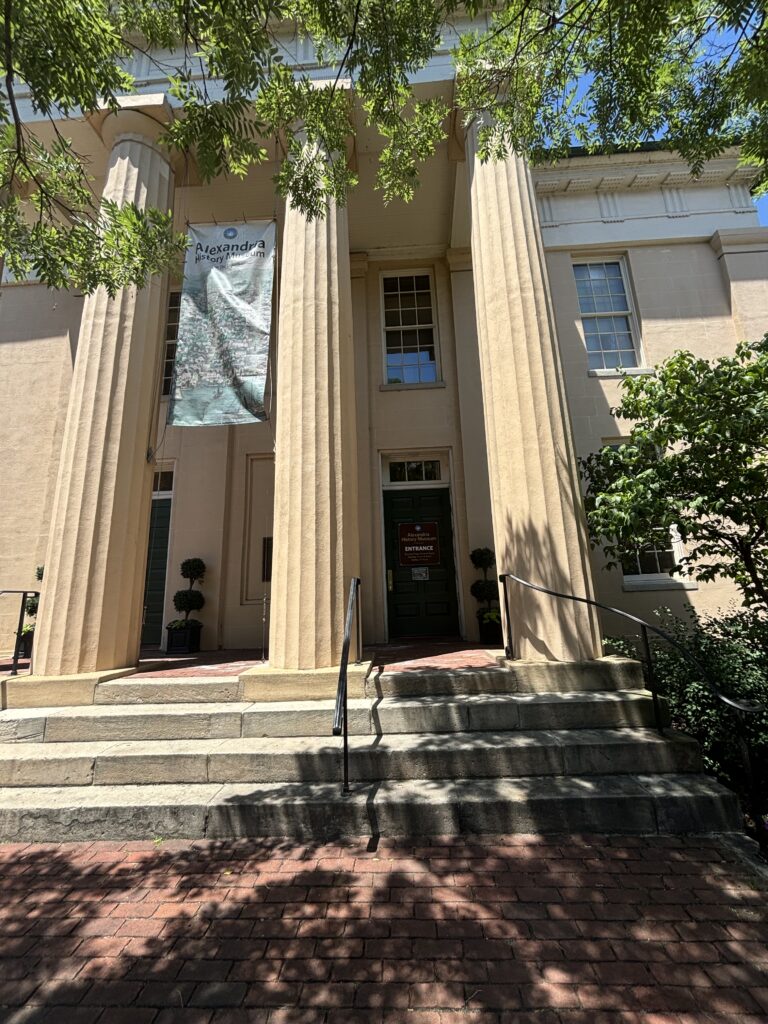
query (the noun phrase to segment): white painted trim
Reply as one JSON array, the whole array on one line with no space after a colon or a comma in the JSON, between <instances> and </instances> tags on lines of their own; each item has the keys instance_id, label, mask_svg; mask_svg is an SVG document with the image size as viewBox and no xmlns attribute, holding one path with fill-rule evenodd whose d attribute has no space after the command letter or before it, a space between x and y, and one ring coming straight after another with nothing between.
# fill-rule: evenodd
<instances>
[{"instance_id":1,"label":"white painted trim","mask_svg":"<svg viewBox=\"0 0 768 1024\"><path fill-rule=\"evenodd\" d=\"M682 590L689 591L698 589L698 584L691 581L671 577L667 574L644 574L635 576L624 576L622 584L622 591L629 592L673 590Z\"/></svg>"},{"instance_id":2,"label":"white painted trim","mask_svg":"<svg viewBox=\"0 0 768 1024\"><path fill-rule=\"evenodd\" d=\"M386 341L387 330L385 321L384 280L388 278L395 278L411 276L428 276L430 281L430 295L432 303L432 323L428 325L409 325L398 328L390 328L390 330L422 329L432 329L434 333L435 365L437 378L436 382L394 383L394 388L432 386L446 383L443 379L437 294L434 270L432 266L414 268L408 267L379 270L379 286L378 290L380 319L380 356L381 378L380 387L392 387L388 380Z\"/></svg>"},{"instance_id":3,"label":"white painted trim","mask_svg":"<svg viewBox=\"0 0 768 1024\"><path fill-rule=\"evenodd\" d=\"M621 378L627 376L653 376L656 370L652 367L646 366L639 366L637 367L629 367L622 369L589 369L586 374L590 377L606 379Z\"/></svg>"},{"instance_id":4,"label":"white painted trim","mask_svg":"<svg viewBox=\"0 0 768 1024\"><path fill-rule=\"evenodd\" d=\"M388 615L388 600L386 554L386 528L383 496L385 491L423 489L448 489L450 502L451 517L452 546L454 562L459 634L463 640L466 636L466 625L463 595L463 574L457 546L458 534L456 523L456 501L453 466L453 448L445 448L408 450L380 449L378 453L379 492L381 496L380 502L381 562L384 621L386 642L390 642ZM430 460L439 459L441 464L441 481L406 482L392 484L385 480L384 460L403 461L408 460ZM443 478L443 469L447 470L447 475Z\"/></svg>"},{"instance_id":5,"label":"white painted trim","mask_svg":"<svg viewBox=\"0 0 768 1024\"><path fill-rule=\"evenodd\" d=\"M571 254L573 286L577 293L577 303L579 310L579 332L588 358L590 353L586 348L586 340L583 325L584 316L601 318L618 314L613 312L599 313L581 313L574 269L576 265L595 263L618 262L627 300L628 314L635 352L638 365L635 367L588 370L588 375L622 376L626 373L632 376L632 371L647 369L652 373L645 358L641 327L636 305L630 265L627 253L614 251L597 254L591 252L584 257L577 250ZM619 311L619 316L627 314Z\"/></svg>"},{"instance_id":6,"label":"white painted trim","mask_svg":"<svg viewBox=\"0 0 768 1024\"><path fill-rule=\"evenodd\" d=\"M174 517L175 505L174 496L177 478L177 460L173 458L156 462L153 472L153 482L154 480L154 472L171 471L173 475L172 491L152 492L152 500L163 498L171 498L171 512L169 522L168 543L166 557L165 586L163 596L163 620L165 619L168 595L171 566L171 553L173 549L174 523ZM161 626L161 635L159 649L164 652L167 650L167 634L164 620ZM147 549L147 559L149 547L149 538L148 536ZM142 629L143 627L143 606L142 604ZM146 587L146 566L145 568L145 589Z\"/></svg>"},{"instance_id":7,"label":"white painted trim","mask_svg":"<svg viewBox=\"0 0 768 1024\"><path fill-rule=\"evenodd\" d=\"M447 388L447 383L443 380L433 382L409 383L396 384L379 384L379 391L385 392L390 391L416 390L431 389L436 389Z\"/></svg>"}]
</instances>

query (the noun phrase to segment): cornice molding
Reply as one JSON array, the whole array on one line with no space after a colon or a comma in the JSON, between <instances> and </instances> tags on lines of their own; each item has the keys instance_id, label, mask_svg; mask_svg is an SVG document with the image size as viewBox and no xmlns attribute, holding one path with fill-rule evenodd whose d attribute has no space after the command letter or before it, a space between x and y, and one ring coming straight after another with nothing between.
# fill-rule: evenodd
<instances>
[{"instance_id":1,"label":"cornice molding","mask_svg":"<svg viewBox=\"0 0 768 1024\"><path fill-rule=\"evenodd\" d=\"M736 253L768 252L768 227L752 227L745 229L722 229L715 232L710 239L710 244L719 260L720 256Z\"/></svg>"},{"instance_id":2,"label":"cornice molding","mask_svg":"<svg viewBox=\"0 0 768 1024\"><path fill-rule=\"evenodd\" d=\"M737 150L731 150L723 157L709 162L698 177L693 176L683 162L677 160L668 152L573 158L552 167L537 167L533 172L536 191L538 196L567 195L586 193L626 191L645 191L669 188L689 188L734 185L748 187L755 178L757 168L739 164Z\"/></svg>"}]
</instances>

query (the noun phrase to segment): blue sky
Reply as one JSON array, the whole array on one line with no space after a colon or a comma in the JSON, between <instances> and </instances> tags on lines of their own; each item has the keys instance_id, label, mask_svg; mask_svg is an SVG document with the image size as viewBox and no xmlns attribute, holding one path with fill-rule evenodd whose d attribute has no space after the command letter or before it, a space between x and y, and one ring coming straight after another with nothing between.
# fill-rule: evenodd
<instances>
[{"instance_id":1,"label":"blue sky","mask_svg":"<svg viewBox=\"0 0 768 1024\"><path fill-rule=\"evenodd\" d=\"M768 226L768 195L759 199L756 203L760 224L764 226Z\"/></svg>"}]
</instances>

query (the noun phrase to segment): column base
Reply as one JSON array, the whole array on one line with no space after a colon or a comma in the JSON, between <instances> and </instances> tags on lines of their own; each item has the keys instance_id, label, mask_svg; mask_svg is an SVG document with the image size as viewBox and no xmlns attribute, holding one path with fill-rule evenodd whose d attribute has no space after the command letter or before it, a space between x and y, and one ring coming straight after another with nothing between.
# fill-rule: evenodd
<instances>
[{"instance_id":1,"label":"column base","mask_svg":"<svg viewBox=\"0 0 768 1024\"><path fill-rule=\"evenodd\" d=\"M242 701L266 702L326 700L335 698L338 686L339 667L303 670L293 669L278 669L267 664L253 667L239 675L242 688ZM350 664L348 668L348 698L353 699L365 698L365 680L371 669L372 661L364 661L359 664Z\"/></svg>"},{"instance_id":2,"label":"column base","mask_svg":"<svg viewBox=\"0 0 768 1024\"><path fill-rule=\"evenodd\" d=\"M80 706L93 704L96 687L100 683L133 674L138 670L133 666L120 669L106 670L97 672L66 675L29 675L5 678L0 681L0 709Z\"/></svg>"}]
</instances>

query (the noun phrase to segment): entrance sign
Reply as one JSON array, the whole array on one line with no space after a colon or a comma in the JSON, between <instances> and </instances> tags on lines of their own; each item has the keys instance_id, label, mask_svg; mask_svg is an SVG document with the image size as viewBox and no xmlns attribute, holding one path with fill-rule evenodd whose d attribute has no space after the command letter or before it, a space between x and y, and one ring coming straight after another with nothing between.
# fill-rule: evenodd
<instances>
[{"instance_id":1,"label":"entrance sign","mask_svg":"<svg viewBox=\"0 0 768 1024\"><path fill-rule=\"evenodd\" d=\"M275 221L254 221L246 223L190 226L180 310L177 349L167 423L178 426L243 424L266 419L264 396L268 364L275 254Z\"/></svg>"},{"instance_id":2,"label":"entrance sign","mask_svg":"<svg viewBox=\"0 0 768 1024\"><path fill-rule=\"evenodd\" d=\"M401 566L427 566L440 564L440 553L437 521L423 523L404 523L398 524L398 536L399 562Z\"/></svg>"}]
</instances>

